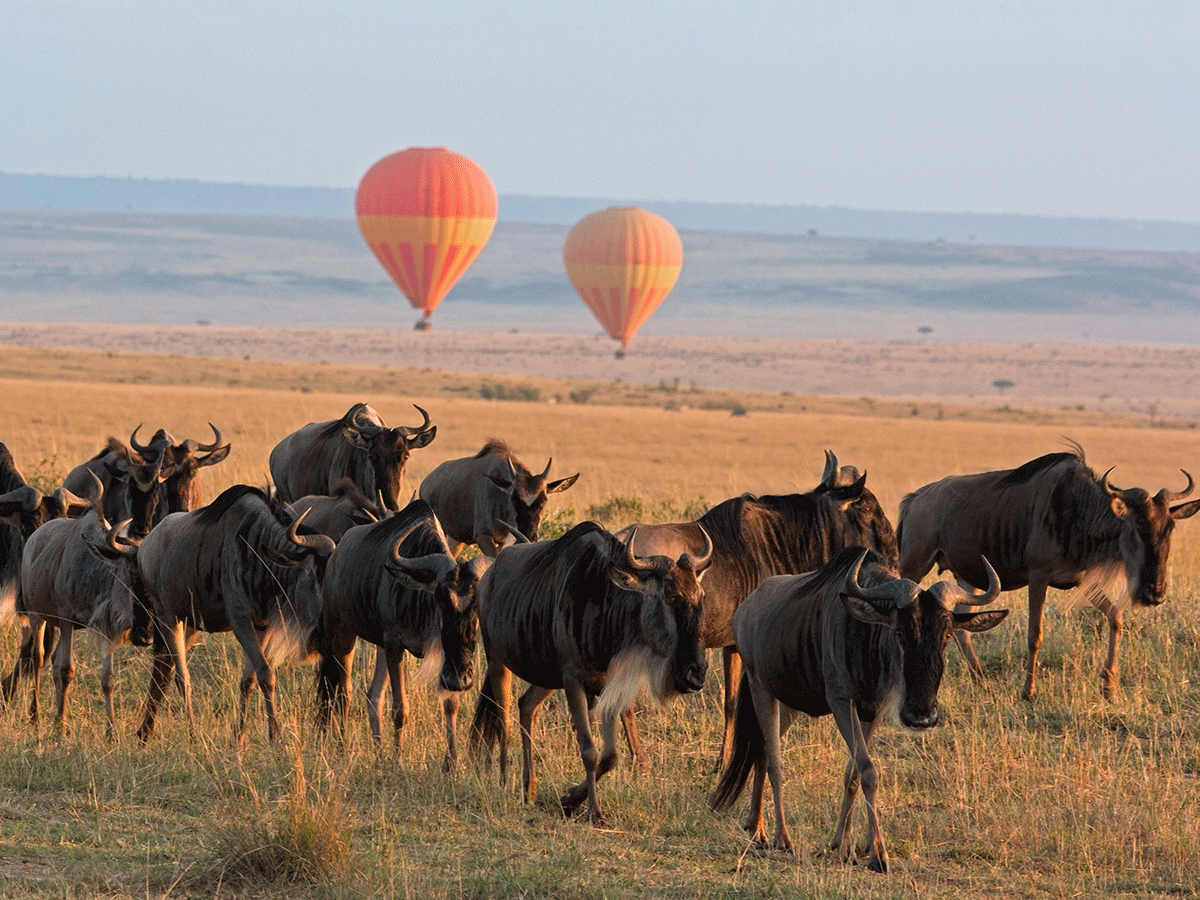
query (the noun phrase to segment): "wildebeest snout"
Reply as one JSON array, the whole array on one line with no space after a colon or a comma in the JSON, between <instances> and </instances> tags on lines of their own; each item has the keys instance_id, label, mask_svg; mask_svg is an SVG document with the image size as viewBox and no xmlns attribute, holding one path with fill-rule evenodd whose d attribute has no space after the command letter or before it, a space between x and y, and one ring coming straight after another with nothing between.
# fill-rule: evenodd
<instances>
[{"instance_id":1,"label":"wildebeest snout","mask_svg":"<svg viewBox=\"0 0 1200 900\"><path fill-rule=\"evenodd\" d=\"M938 724L940 716L938 708L935 704L930 710L920 712L902 708L900 715L901 722L906 728L921 730L931 728Z\"/></svg>"},{"instance_id":2,"label":"wildebeest snout","mask_svg":"<svg viewBox=\"0 0 1200 900\"><path fill-rule=\"evenodd\" d=\"M707 674L707 661L703 659L688 665L676 675L676 689L681 693L695 693L703 689Z\"/></svg>"}]
</instances>

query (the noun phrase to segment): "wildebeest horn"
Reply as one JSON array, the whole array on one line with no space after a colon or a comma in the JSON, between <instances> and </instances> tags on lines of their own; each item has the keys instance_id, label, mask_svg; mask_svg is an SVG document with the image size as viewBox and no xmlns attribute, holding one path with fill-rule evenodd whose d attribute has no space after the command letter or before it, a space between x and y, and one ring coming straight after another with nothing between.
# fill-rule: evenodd
<instances>
[{"instance_id":1,"label":"wildebeest horn","mask_svg":"<svg viewBox=\"0 0 1200 900\"><path fill-rule=\"evenodd\" d=\"M967 606L980 606L988 604L997 598L1001 590L1001 582L994 568L985 556L981 556L984 567L988 574L988 586L984 591L970 590L960 587L963 597L957 601L958 605Z\"/></svg>"},{"instance_id":2,"label":"wildebeest horn","mask_svg":"<svg viewBox=\"0 0 1200 900\"><path fill-rule=\"evenodd\" d=\"M40 505L43 495L40 490L30 485L25 485L0 496L0 507L14 508L18 505L26 512L31 512Z\"/></svg>"},{"instance_id":3,"label":"wildebeest horn","mask_svg":"<svg viewBox=\"0 0 1200 900\"><path fill-rule=\"evenodd\" d=\"M91 469L87 469L88 474L95 484L95 493L91 500L91 505L98 510L102 510L102 501L104 493L104 486L102 481ZM65 501L69 498L65 496L60 497Z\"/></svg>"},{"instance_id":4,"label":"wildebeest horn","mask_svg":"<svg viewBox=\"0 0 1200 900\"><path fill-rule=\"evenodd\" d=\"M106 546L117 555L129 555L136 551L136 544L126 541L120 541L119 536L121 531L127 527L133 520L129 518L110 527L106 533Z\"/></svg>"},{"instance_id":5,"label":"wildebeest horn","mask_svg":"<svg viewBox=\"0 0 1200 900\"><path fill-rule=\"evenodd\" d=\"M336 544L331 538L322 534L300 535L298 531L298 527L311 510L311 507L293 521L287 532L287 537L289 541L298 546L312 550L321 556L327 557L334 551Z\"/></svg>"},{"instance_id":6,"label":"wildebeest horn","mask_svg":"<svg viewBox=\"0 0 1200 900\"><path fill-rule=\"evenodd\" d=\"M193 439L186 439L182 446L186 449L192 452L210 452L220 448L222 437L220 431L209 421L209 425L214 435L214 439L212 443L208 444L203 444Z\"/></svg>"},{"instance_id":7,"label":"wildebeest horn","mask_svg":"<svg viewBox=\"0 0 1200 900\"><path fill-rule=\"evenodd\" d=\"M705 529L701 526L697 526L705 539L705 547L703 553L699 556L688 553L684 554L681 558L680 563L689 565L693 571L698 574L708 567L712 559L714 547L711 537Z\"/></svg>"},{"instance_id":8,"label":"wildebeest horn","mask_svg":"<svg viewBox=\"0 0 1200 900\"><path fill-rule=\"evenodd\" d=\"M153 445L147 446L140 445L137 440L136 436L140 428L142 423L139 423L130 436L130 447L145 459L149 460L146 454L150 452Z\"/></svg>"},{"instance_id":9,"label":"wildebeest horn","mask_svg":"<svg viewBox=\"0 0 1200 900\"><path fill-rule=\"evenodd\" d=\"M820 482L823 486L830 487L835 486L840 469L836 455L832 450L825 449L825 466Z\"/></svg>"},{"instance_id":10,"label":"wildebeest horn","mask_svg":"<svg viewBox=\"0 0 1200 900\"><path fill-rule=\"evenodd\" d=\"M516 526L503 519L499 519L498 521L509 533L513 538L515 543L530 543L529 538L519 531Z\"/></svg>"},{"instance_id":11,"label":"wildebeest horn","mask_svg":"<svg viewBox=\"0 0 1200 900\"><path fill-rule=\"evenodd\" d=\"M858 581L860 569L869 552L866 548L861 553L847 574L842 591L849 596L864 600L872 604L889 603L898 608L905 608L913 603L912 591L907 586L915 584L905 579L893 579L871 588L863 587Z\"/></svg>"},{"instance_id":12,"label":"wildebeest horn","mask_svg":"<svg viewBox=\"0 0 1200 900\"><path fill-rule=\"evenodd\" d=\"M633 549L634 541L637 530L637 525L633 525L630 529L624 545L627 566L630 571L648 571L655 568L652 563L648 563L635 556Z\"/></svg>"},{"instance_id":13,"label":"wildebeest horn","mask_svg":"<svg viewBox=\"0 0 1200 900\"><path fill-rule=\"evenodd\" d=\"M1118 499L1125 500L1126 491L1111 485L1108 479L1110 474L1115 469L1115 465L1105 472L1101 479L1100 483L1102 488L1107 495L1113 498Z\"/></svg>"},{"instance_id":14,"label":"wildebeest horn","mask_svg":"<svg viewBox=\"0 0 1200 900\"><path fill-rule=\"evenodd\" d=\"M429 429L431 421L430 417L426 410L415 404L412 404L423 417L423 422L421 426L415 428L407 426L400 426L400 431L406 436L411 436L423 433Z\"/></svg>"},{"instance_id":15,"label":"wildebeest horn","mask_svg":"<svg viewBox=\"0 0 1200 900\"><path fill-rule=\"evenodd\" d=\"M549 476L548 475L552 462L552 457L550 457L544 470L538 478L545 479Z\"/></svg>"},{"instance_id":16,"label":"wildebeest horn","mask_svg":"<svg viewBox=\"0 0 1200 900\"><path fill-rule=\"evenodd\" d=\"M1187 485L1182 492L1168 492L1165 488L1160 492L1164 500L1169 503L1186 498L1192 493L1194 487L1194 483L1191 475L1186 470L1180 469L1187 479Z\"/></svg>"}]
</instances>

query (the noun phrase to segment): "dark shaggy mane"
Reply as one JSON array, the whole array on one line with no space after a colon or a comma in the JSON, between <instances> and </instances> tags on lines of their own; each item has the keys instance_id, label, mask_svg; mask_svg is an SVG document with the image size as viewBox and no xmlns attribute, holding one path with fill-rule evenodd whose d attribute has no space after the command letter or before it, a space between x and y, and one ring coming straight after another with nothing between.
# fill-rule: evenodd
<instances>
[{"instance_id":1,"label":"dark shaggy mane","mask_svg":"<svg viewBox=\"0 0 1200 900\"><path fill-rule=\"evenodd\" d=\"M336 498L349 500L356 505L362 508L374 509L375 505L362 491L351 477L343 477L336 485L331 496Z\"/></svg>"},{"instance_id":2,"label":"dark shaggy mane","mask_svg":"<svg viewBox=\"0 0 1200 900\"><path fill-rule=\"evenodd\" d=\"M476 459L481 458L490 454L494 454L502 458L508 459L512 456L512 452L504 440L496 438L489 438L483 447L475 456Z\"/></svg>"},{"instance_id":3,"label":"dark shaggy mane","mask_svg":"<svg viewBox=\"0 0 1200 900\"><path fill-rule=\"evenodd\" d=\"M1000 487L1007 487L1019 485L1026 483L1041 473L1055 466L1065 462L1075 462L1078 467L1094 477L1093 473L1086 465L1082 448L1072 442L1072 450L1048 454L1030 461L1009 472L996 483Z\"/></svg>"},{"instance_id":4,"label":"dark shaggy mane","mask_svg":"<svg viewBox=\"0 0 1200 900\"><path fill-rule=\"evenodd\" d=\"M281 514L276 504L270 502L265 491L249 485L239 484L226 489L211 503L197 512L197 522L201 524L213 524L219 521L238 501L247 496L255 496L261 499L279 519Z\"/></svg>"},{"instance_id":5,"label":"dark shaggy mane","mask_svg":"<svg viewBox=\"0 0 1200 900\"><path fill-rule=\"evenodd\" d=\"M116 437L109 436L103 449L102 449L88 461L94 461L99 460L110 453L115 453L120 456L125 456L127 449L126 445Z\"/></svg>"},{"instance_id":6,"label":"dark shaggy mane","mask_svg":"<svg viewBox=\"0 0 1200 900\"><path fill-rule=\"evenodd\" d=\"M836 553L829 562L813 573L805 585L805 594L811 594L841 586L844 582L848 572L865 548L861 546L849 546ZM890 572L888 562L874 550L868 550L860 573L859 582L862 587L870 587L895 577Z\"/></svg>"}]
</instances>

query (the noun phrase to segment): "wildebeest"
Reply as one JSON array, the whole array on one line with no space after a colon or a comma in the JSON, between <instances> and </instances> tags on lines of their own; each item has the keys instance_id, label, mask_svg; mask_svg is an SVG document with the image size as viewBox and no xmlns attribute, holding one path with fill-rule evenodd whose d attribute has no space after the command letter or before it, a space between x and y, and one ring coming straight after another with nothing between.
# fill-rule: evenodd
<instances>
[{"instance_id":1,"label":"wildebeest","mask_svg":"<svg viewBox=\"0 0 1200 900\"><path fill-rule=\"evenodd\" d=\"M938 582L923 591L914 581L898 578L893 567L880 555L860 547L845 548L817 572L768 578L745 601L734 616L734 632L744 666L738 698L732 758L710 801L714 810L726 809L737 799L753 769L754 784L746 827L756 845L767 845L762 813L764 775L771 778L775 815L774 849L793 851L783 812L780 737L801 712L815 718L831 712L852 756L845 770L841 811L832 843L843 863L853 861L850 819L859 782L866 802L870 833L869 868L888 872L888 860L876 808L877 773L867 750L878 725L898 713L900 723L911 729L931 728L939 720L937 694L944 668L946 648L954 629L985 630L996 626L1009 611L955 612L955 605L979 606L993 601L1001 586L985 560L981 564L989 573L988 589L973 596L950 582Z\"/></svg>"},{"instance_id":2,"label":"wildebeest","mask_svg":"<svg viewBox=\"0 0 1200 900\"><path fill-rule=\"evenodd\" d=\"M136 538L144 537L151 527L168 513L192 510L200 503L199 469L219 463L228 456L232 445L221 443L221 432L209 422L215 440L210 444L202 444L192 438L179 443L164 429L157 430L147 445L139 444L137 437L140 425L131 434L128 446L112 436L105 447L90 459L74 468L64 480L64 486L78 494L90 490L92 475L98 478L104 487L104 514L111 522L131 518L130 535Z\"/></svg>"},{"instance_id":3,"label":"wildebeest","mask_svg":"<svg viewBox=\"0 0 1200 900\"><path fill-rule=\"evenodd\" d=\"M10 618L18 611L19 576L25 543L38 527L53 519L86 512L91 506L91 501L83 498L95 490L89 483L85 495L81 496L66 488L60 488L52 494L46 494L28 483L16 465L11 452L4 443L0 443L0 622Z\"/></svg>"},{"instance_id":4,"label":"wildebeest","mask_svg":"<svg viewBox=\"0 0 1200 900\"><path fill-rule=\"evenodd\" d=\"M463 545L476 543L486 556L494 557L509 537L508 522L531 541L537 541L541 521L549 494L565 491L577 481L579 473L554 481L547 481L552 459L540 474L533 474L513 453L503 441L491 439L474 456L445 461L423 478L419 491L420 498L427 501L436 513L451 544L451 552L456 555Z\"/></svg>"},{"instance_id":5,"label":"wildebeest","mask_svg":"<svg viewBox=\"0 0 1200 900\"><path fill-rule=\"evenodd\" d=\"M523 793L527 803L537 799L532 744L533 719L540 704L557 688L564 688L586 775L584 781L570 789L560 801L565 812L572 812L585 802L592 824L604 824L595 783L616 764L615 722L646 686L657 700L702 689L708 666L699 638L702 590L700 580L711 560L711 542L698 554L684 553L678 558L634 556L634 535L623 544L595 522L583 522L555 541L515 545L502 550L479 584L478 599L481 633L488 666L472 725L472 746L499 747L501 781L506 780L511 686L514 673L530 685L519 701L523 754ZM598 698L604 749L598 754L589 721L589 701Z\"/></svg>"},{"instance_id":6,"label":"wildebeest","mask_svg":"<svg viewBox=\"0 0 1200 900\"><path fill-rule=\"evenodd\" d=\"M129 520L112 526L103 517L99 495L91 511L76 519L54 519L37 530L26 543L21 575L22 608L28 620L17 664L4 682L4 696L7 701L19 682L28 655L33 694L30 706L30 719L38 719L38 686L45 653L57 630L59 637L52 657L57 706L56 723L64 725L66 696L74 676L73 637L75 630L87 627L100 634L102 663L100 681L107 714L107 738L114 739L113 674L113 651L127 642L133 619L135 596L143 605L146 601L136 561L137 543L118 534Z\"/></svg>"},{"instance_id":7,"label":"wildebeest","mask_svg":"<svg viewBox=\"0 0 1200 900\"><path fill-rule=\"evenodd\" d=\"M346 530L355 526L377 522L389 514L380 503L367 498L350 478L344 478L336 486L331 495L307 495L289 503L295 515L305 515L305 524L310 528L339 542Z\"/></svg>"},{"instance_id":8,"label":"wildebeest","mask_svg":"<svg viewBox=\"0 0 1200 900\"><path fill-rule=\"evenodd\" d=\"M894 566L897 557L896 540L892 526L873 493L866 486L866 474L850 466L840 467L835 453L825 450L825 469L817 487L808 493L770 496L742 495L714 506L694 522L662 525L638 525L633 551L639 555L661 555L675 558L685 552L697 553L709 535L713 544L712 563L705 577L701 638L706 648L724 648L724 725L718 769L728 761L741 664L734 643L733 616L740 603L763 579L775 575L814 571L847 546L862 545L877 551ZM642 756L632 712L624 720L633 755ZM628 528L617 533L618 539L628 535Z\"/></svg>"},{"instance_id":9,"label":"wildebeest","mask_svg":"<svg viewBox=\"0 0 1200 900\"><path fill-rule=\"evenodd\" d=\"M428 503L416 499L399 512L375 524L356 526L346 531L330 559L323 587L324 605L318 692L318 720L323 728L334 715L344 727L354 648L358 638L378 646L378 658L384 660L368 693L368 707L374 739L381 742L381 712L383 688L390 679L393 694L392 721L397 748L408 711L402 663L406 651L426 662L422 667L446 694L443 698L447 740L446 767L453 767L456 757L456 722L460 694L472 685L478 621L475 590L489 560L484 556L459 564L451 554L445 536Z\"/></svg>"},{"instance_id":10,"label":"wildebeest","mask_svg":"<svg viewBox=\"0 0 1200 900\"><path fill-rule=\"evenodd\" d=\"M898 527L901 575L919 581L936 563L939 571L952 570L961 583L979 586L985 576L978 559L983 554L994 564L1005 592L1028 585L1029 627L1024 698L1034 698L1037 654L1042 640L1042 617L1047 587L1069 589L1087 581L1082 593L1104 613L1109 623L1109 649L1102 675L1103 694L1111 699L1119 689L1117 655L1126 604L1157 605L1164 601L1168 585L1168 556L1175 520L1191 517L1200 507L1200 500L1171 506L1191 493L1194 481L1186 471L1187 487L1179 494L1163 489L1153 496L1141 488L1117 489L1108 482L1111 469L1100 478L1086 465L1082 449L1075 444L1070 452L1046 454L1015 469L948 477L920 488L902 499ZM966 633L958 640L973 676L980 678L983 672ZM1115 603L1104 591L1119 581Z\"/></svg>"},{"instance_id":11,"label":"wildebeest","mask_svg":"<svg viewBox=\"0 0 1200 900\"><path fill-rule=\"evenodd\" d=\"M154 664L139 739L147 742L153 731L156 712L172 670L179 669L190 727L194 730L190 677L185 656L188 630L215 632L233 631L249 662L241 684L241 702L237 730L243 734L246 703L256 679L264 696L271 740L281 734L276 716L273 663L291 652L305 658L315 651L321 608L320 586L327 560L336 544L324 534L299 534L300 520L293 520L283 504L269 499L264 491L244 484L225 489L210 505L191 512L170 514L151 530L138 551L139 563L154 618Z\"/></svg>"},{"instance_id":12,"label":"wildebeest","mask_svg":"<svg viewBox=\"0 0 1200 900\"><path fill-rule=\"evenodd\" d=\"M305 425L282 440L270 452L269 467L280 498L289 502L309 494L330 495L343 478L350 477L365 496L372 498L379 494L387 511L399 510L402 481L411 451L428 445L436 436L436 426L431 425L428 413L420 407L415 407L424 419L421 426L388 428L376 411L364 403L356 403L341 419Z\"/></svg>"}]
</instances>

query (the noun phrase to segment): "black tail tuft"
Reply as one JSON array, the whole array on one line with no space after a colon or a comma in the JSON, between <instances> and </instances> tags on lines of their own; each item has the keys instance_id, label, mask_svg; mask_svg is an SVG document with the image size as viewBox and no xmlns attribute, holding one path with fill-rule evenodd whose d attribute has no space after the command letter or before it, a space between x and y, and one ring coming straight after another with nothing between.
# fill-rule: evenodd
<instances>
[{"instance_id":1,"label":"black tail tuft","mask_svg":"<svg viewBox=\"0 0 1200 900\"><path fill-rule=\"evenodd\" d=\"M739 686L732 741L731 759L709 801L710 808L715 811L727 810L740 796L756 763L763 759L765 752L765 739L755 710L747 673L743 672Z\"/></svg>"},{"instance_id":2,"label":"black tail tuft","mask_svg":"<svg viewBox=\"0 0 1200 900\"><path fill-rule=\"evenodd\" d=\"M477 754L482 746L489 755L503 734L505 711L500 708L489 671L484 677L471 726L470 735L470 749L473 754Z\"/></svg>"}]
</instances>

